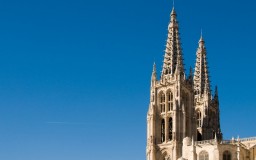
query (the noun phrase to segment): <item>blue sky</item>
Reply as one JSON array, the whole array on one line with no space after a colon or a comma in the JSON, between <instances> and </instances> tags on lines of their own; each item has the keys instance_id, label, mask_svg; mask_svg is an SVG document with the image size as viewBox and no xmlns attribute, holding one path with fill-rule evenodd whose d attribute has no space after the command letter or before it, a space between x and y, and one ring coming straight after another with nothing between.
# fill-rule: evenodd
<instances>
[{"instance_id":1,"label":"blue sky","mask_svg":"<svg viewBox=\"0 0 256 160\"><path fill-rule=\"evenodd\" d=\"M153 62L156 61L158 73L160 73L163 57L170 12L172 8L172 1L146 0L131 0L127 1L113 0L106 1L100 0L40 0L36 1L28 0L19 1L13 0L0 0L0 17L1 21L0 30L0 159L11 160L99 160L103 159L116 160L138 160L145 159L146 132L146 116L149 100L149 86ZM255 85L256 77L255 73L256 43L255 39L256 33L256 2L252 0L234 1L223 0L207 1L203 0L189 1L176 0L175 6L178 17L186 69L190 66L194 67L196 50L202 27L207 49L212 85L212 89L217 83L219 90L221 117L221 125L225 140L235 136L245 137L256 136L256 125L255 121L256 103Z\"/></svg>"}]
</instances>

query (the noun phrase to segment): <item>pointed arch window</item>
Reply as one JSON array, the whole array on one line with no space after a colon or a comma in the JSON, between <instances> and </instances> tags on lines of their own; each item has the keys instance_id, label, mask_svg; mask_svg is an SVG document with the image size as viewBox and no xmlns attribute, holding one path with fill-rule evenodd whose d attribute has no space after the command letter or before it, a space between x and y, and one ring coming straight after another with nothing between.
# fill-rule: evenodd
<instances>
[{"instance_id":1,"label":"pointed arch window","mask_svg":"<svg viewBox=\"0 0 256 160\"><path fill-rule=\"evenodd\" d=\"M200 111L197 111L197 127L202 127L202 116Z\"/></svg>"},{"instance_id":2,"label":"pointed arch window","mask_svg":"<svg viewBox=\"0 0 256 160\"><path fill-rule=\"evenodd\" d=\"M169 140L172 140L173 134L173 120L171 116L169 119Z\"/></svg>"},{"instance_id":3,"label":"pointed arch window","mask_svg":"<svg viewBox=\"0 0 256 160\"><path fill-rule=\"evenodd\" d=\"M166 73L167 74L171 74L171 69L172 68L168 67Z\"/></svg>"},{"instance_id":4,"label":"pointed arch window","mask_svg":"<svg viewBox=\"0 0 256 160\"><path fill-rule=\"evenodd\" d=\"M168 92L167 97L167 101L168 111L174 110L173 109L173 93L172 92Z\"/></svg>"},{"instance_id":5,"label":"pointed arch window","mask_svg":"<svg viewBox=\"0 0 256 160\"><path fill-rule=\"evenodd\" d=\"M165 140L165 121L166 120L162 119L161 124L161 142L164 142Z\"/></svg>"},{"instance_id":6,"label":"pointed arch window","mask_svg":"<svg viewBox=\"0 0 256 160\"><path fill-rule=\"evenodd\" d=\"M208 152L204 151L200 152L199 156L199 160L209 160L209 156Z\"/></svg>"},{"instance_id":7,"label":"pointed arch window","mask_svg":"<svg viewBox=\"0 0 256 160\"><path fill-rule=\"evenodd\" d=\"M231 153L229 151L225 151L223 154L223 160L231 160Z\"/></svg>"},{"instance_id":8,"label":"pointed arch window","mask_svg":"<svg viewBox=\"0 0 256 160\"><path fill-rule=\"evenodd\" d=\"M160 96L160 103L161 113L165 112L165 95L163 92Z\"/></svg>"}]
</instances>

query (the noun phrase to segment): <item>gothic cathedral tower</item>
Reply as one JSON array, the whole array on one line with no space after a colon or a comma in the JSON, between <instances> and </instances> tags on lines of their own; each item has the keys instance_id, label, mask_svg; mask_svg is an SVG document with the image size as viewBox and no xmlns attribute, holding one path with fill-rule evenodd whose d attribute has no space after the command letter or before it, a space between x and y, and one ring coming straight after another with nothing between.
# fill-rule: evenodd
<instances>
[{"instance_id":1,"label":"gothic cathedral tower","mask_svg":"<svg viewBox=\"0 0 256 160\"><path fill-rule=\"evenodd\" d=\"M199 41L199 46L197 50L196 57L196 62L194 76L193 80L194 92L195 110L196 114L197 128L197 140L199 141L203 140L214 139L216 135L219 140L221 140L222 139L222 135L220 129L219 111L218 94L217 88L216 86L214 98L212 99L211 91L210 86L209 74L207 61L206 54L206 50L204 42L202 35Z\"/></svg>"},{"instance_id":2,"label":"gothic cathedral tower","mask_svg":"<svg viewBox=\"0 0 256 160\"><path fill-rule=\"evenodd\" d=\"M166 47L162 72L160 80L157 80L156 69L155 64L154 66L151 81L151 93L150 104L147 119L148 128L147 135L148 140L147 149L147 160L164 160L166 157L172 160L177 159L181 156L182 144L182 138L195 136L195 121L193 118L194 112L193 97L192 77L186 78L184 69L183 58L180 39L179 36L179 28L174 8L171 13L171 20L168 27L168 35Z\"/></svg>"},{"instance_id":3,"label":"gothic cathedral tower","mask_svg":"<svg viewBox=\"0 0 256 160\"><path fill-rule=\"evenodd\" d=\"M195 140L201 140L212 139L216 135L221 138L219 119L219 108L217 90L213 100L211 94L209 76L206 59L206 52L202 36L199 42L199 47L197 51L196 66L194 76L192 74L192 69L190 69L190 75L186 78L183 60L182 49L179 34L179 29L176 12L173 7L171 14L171 19L168 28L168 34L161 76L159 81L157 77L156 65L154 63L151 80L150 97L150 102L147 117L147 147L146 152L147 156L147 160L176 160L182 156L182 143L184 138L188 137Z\"/></svg>"}]
</instances>

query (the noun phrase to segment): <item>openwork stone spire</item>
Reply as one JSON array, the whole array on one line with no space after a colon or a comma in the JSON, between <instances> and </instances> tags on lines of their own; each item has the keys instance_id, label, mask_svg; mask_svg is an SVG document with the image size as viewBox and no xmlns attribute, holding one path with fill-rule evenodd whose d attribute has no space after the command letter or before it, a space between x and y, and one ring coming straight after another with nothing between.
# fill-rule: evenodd
<instances>
[{"instance_id":1,"label":"openwork stone spire","mask_svg":"<svg viewBox=\"0 0 256 160\"><path fill-rule=\"evenodd\" d=\"M173 7L171 14L171 19L168 28L168 35L167 42L166 46L164 59L162 73L161 77L163 77L165 75L173 75L176 71L177 69L180 73L184 74L184 67L182 53L181 45L179 35L179 31L178 22L176 18L177 16L175 11Z\"/></svg>"},{"instance_id":2,"label":"openwork stone spire","mask_svg":"<svg viewBox=\"0 0 256 160\"><path fill-rule=\"evenodd\" d=\"M207 64L206 51L205 45L204 42L202 35L199 41L199 46L197 50L196 57L196 61L194 77L194 86L195 96L200 96L206 95L210 96L211 92L210 87L209 73Z\"/></svg>"}]
</instances>

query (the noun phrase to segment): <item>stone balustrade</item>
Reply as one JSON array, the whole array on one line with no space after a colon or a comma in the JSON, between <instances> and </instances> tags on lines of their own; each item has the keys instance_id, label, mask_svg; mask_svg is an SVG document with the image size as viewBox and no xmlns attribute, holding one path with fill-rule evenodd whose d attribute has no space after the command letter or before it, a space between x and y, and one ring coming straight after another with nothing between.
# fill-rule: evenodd
<instances>
[{"instance_id":1,"label":"stone balustrade","mask_svg":"<svg viewBox=\"0 0 256 160\"><path fill-rule=\"evenodd\" d=\"M244 138L240 139L241 142L254 141L256 141L256 137L250 137L248 138Z\"/></svg>"}]
</instances>

